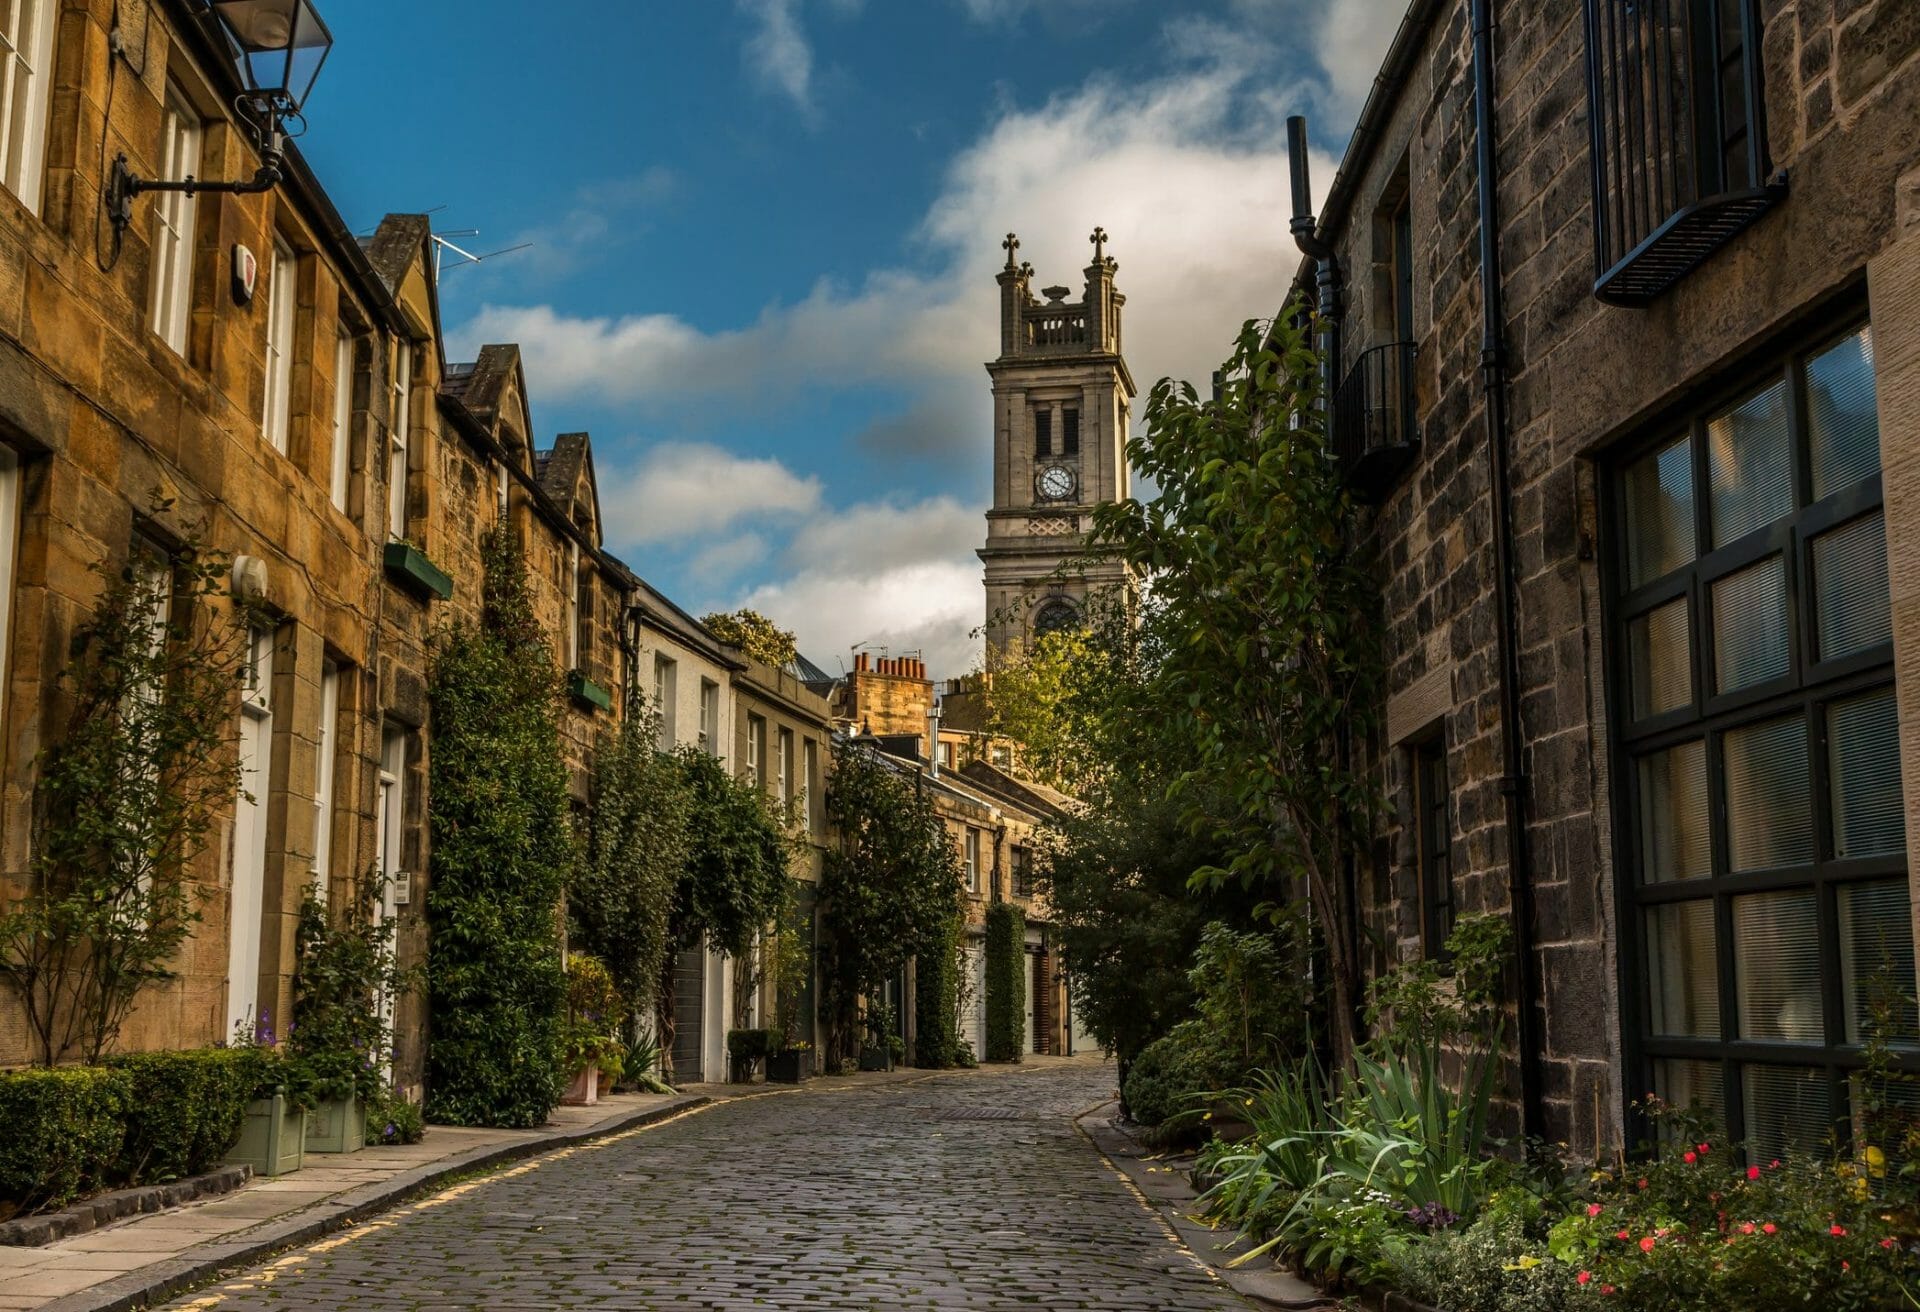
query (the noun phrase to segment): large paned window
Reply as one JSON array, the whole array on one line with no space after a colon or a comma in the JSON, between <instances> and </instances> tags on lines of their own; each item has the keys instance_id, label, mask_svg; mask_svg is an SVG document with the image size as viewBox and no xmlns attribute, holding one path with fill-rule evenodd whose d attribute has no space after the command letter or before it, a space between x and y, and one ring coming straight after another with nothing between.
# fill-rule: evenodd
<instances>
[{"instance_id":1,"label":"large paned window","mask_svg":"<svg viewBox=\"0 0 1920 1312\"><path fill-rule=\"evenodd\" d=\"M314 827L313 885L316 896L324 903L328 899L334 806L336 755L341 678L340 669L333 660L325 660L322 668L319 715L315 728Z\"/></svg>"},{"instance_id":2,"label":"large paned window","mask_svg":"<svg viewBox=\"0 0 1920 1312\"><path fill-rule=\"evenodd\" d=\"M661 750L670 751L678 746L677 727L677 663L668 657L656 654L654 662L654 710L661 720L658 741Z\"/></svg>"},{"instance_id":3,"label":"large paned window","mask_svg":"<svg viewBox=\"0 0 1920 1312\"><path fill-rule=\"evenodd\" d=\"M262 424L264 435L275 449L284 453L287 449L290 423L291 379L296 300L295 278L296 262L292 249L276 237L273 244L268 287L265 405Z\"/></svg>"},{"instance_id":4,"label":"large paned window","mask_svg":"<svg viewBox=\"0 0 1920 1312\"><path fill-rule=\"evenodd\" d=\"M392 389L389 442L388 497L389 531L393 538L406 538L408 525L407 504L407 480L409 468L409 441L411 434L411 409L413 344L402 337L393 344L391 377Z\"/></svg>"},{"instance_id":5,"label":"large paned window","mask_svg":"<svg viewBox=\"0 0 1920 1312\"><path fill-rule=\"evenodd\" d=\"M1633 453L1613 480L1616 525L1615 700L1625 794L1627 993L1638 998L1642 1090L1711 1107L1762 1158L1818 1147L1830 1132L1849 1133L1870 999L1914 992L1915 972L1893 679L1889 590L1870 328L1860 327L1801 351ZM1920 1035L1911 1005L1897 1007L1892 1042L1908 1049Z\"/></svg>"},{"instance_id":6,"label":"large paned window","mask_svg":"<svg viewBox=\"0 0 1920 1312\"><path fill-rule=\"evenodd\" d=\"M762 717L750 714L747 718L746 769L745 777L750 784L759 787L763 778L763 764L766 740L766 722Z\"/></svg>"},{"instance_id":7,"label":"large paned window","mask_svg":"<svg viewBox=\"0 0 1920 1312\"><path fill-rule=\"evenodd\" d=\"M154 193L150 326L177 354L186 355L192 292L195 198L180 192ZM162 117L161 179L179 181L199 174L200 167L201 124L196 110L178 87L169 83Z\"/></svg>"},{"instance_id":8,"label":"large paned window","mask_svg":"<svg viewBox=\"0 0 1920 1312\"><path fill-rule=\"evenodd\" d=\"M0 0L0 183L36 215L40 208L52 75L52 61L55 27L60 6L56 0Z\"/></svg>"}]
</instances>

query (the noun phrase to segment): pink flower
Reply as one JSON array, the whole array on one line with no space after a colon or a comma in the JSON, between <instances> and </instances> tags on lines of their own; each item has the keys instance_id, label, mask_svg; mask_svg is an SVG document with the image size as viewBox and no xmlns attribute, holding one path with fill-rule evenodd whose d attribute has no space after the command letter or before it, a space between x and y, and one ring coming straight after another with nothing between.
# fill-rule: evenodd
<instances>
[{"instance_id":1,"label":"pink flower","mask_svg":"<svg viewBox=\"0 0 1920 1312\"><path fill-rule=\"evenodd\" d=\"M1707 1155L1710 1151L1710 1144L1706 1143L1701 1143L1696 1146L1698 1152L1702 1155Z\"/></svg>"},{"instance_id":2,"label":"pink flower","mask_svg":"<svg viewBox=\"0 0 1920 1312\"><path fill-rule=\"evenodd\" d=\"M1642 1190L1649 1188L1649 1181L1645 1178L1640 1178L1637 1183L1637 1187Z\"/></svg>"},{"instance_id":3,"label":"pink flower","mask_svg":"<svg viewBox=\"0 0 1920 1312\"><path fill-rule=\"evenodd\" d=\"M1760 1179L1762 1173L1760 1168L1757 1166L1750 1166L1747 1171L1747 1178L1751 1181L1756 1181Z\"/></svg>"},{"instance_id":4,"label":"pink flower","mask_svg":"<svg viewBox=\"0 0 1920 1312\"><path fill-rule=\"evenodd\" d=\"M1630 1238L1630 1232L1626 1229L1621 1229L1616 1236L1617 1240L1625 1241Z\"/></svg>"},{"instance_id":5,"label":"pink flower","mask_svg":"<svg viewBox=\"0 0 1920 1312\"><path fill-rule=\"evenodd\" d=\"M1614 1286L1607 1284L1603 1284L1601 1287L1601 1293L1604 1295L1611 1295L1614 1291Z\"/></svg>"},{"instance_id":6,"label":"pink flower","mask_svg":"<svg viewBox=\"0 0 1920 1312\"><path fill-rule=\"evenodd\" d=\"M1779 1170L1782 1164L1779 1159L1775 1159L1770 1162L1770 1169Z\"/></svg>"},{"instance_id":7,"label":"pink flower","mask_svg":"<svg viewBox=\"0 0 1920 1312\"><path fill-rule=\"evenodd\" d=\"M1595 1203L1589 1205L1587 1209L1587 1214L1590 1218L1599 1216L1604 1209L1601 1204Z\"/></svg>"},{"instance_id":8,"label":"pink flower","mask_svg":"<svg viewBox=\"0 0 1920 1312\"><path fill-rule=\"evenodd\" d=\"M1769 1222L1763 1224L1761 1228L1765 1234L1771 1235L1776 1233L1777 1229L1774 1223Z\"/></svg>"},{"instance_id":9,"label":"pink flower","mask_svg":"<svg viewBox=\"0 0 1920 1312\"><path fill-rule=\"evenodd\" d=\"M1653 1236L1645 1236L1639 1242L1639 1246L1643 1252L1651 1252L1657 1243Z\"/></svg>"},{"instance_id":10,"label":"pink flower","mask_svg":"<svg viewBox=\"0 0 1920 1312\"><path fill-rule=\"evenodd\" d=\"M1749 1235L1753 1234L1756 1228L1753 1223L1748 1222L1743 1224L1740 1228L1741 1233Z\"/></svg>"},{"instance_id":11,"label":"pink flower","mask_svg":"<svg viewBox=\"0 0 1920 1312\"><path fill-rule=\"evenodd\" d=\"M1577 1274L1576 1279L1577 1283L1583 1286L1589 1284L1592 1278L1591 1271L1583 1270Z\"/></svg>"},{"instance_id":12,"label":"pink flower","mask_svg":"<svg viewBox=\"0 0 1920 1312\"><path fill-rule=\"evenodd\" d=\"M1881 1239L1879 1246L1885 1249L1892 1249L1895 1245L1895 1241L1890 1237Z\"/></svg>"}]
</instances>

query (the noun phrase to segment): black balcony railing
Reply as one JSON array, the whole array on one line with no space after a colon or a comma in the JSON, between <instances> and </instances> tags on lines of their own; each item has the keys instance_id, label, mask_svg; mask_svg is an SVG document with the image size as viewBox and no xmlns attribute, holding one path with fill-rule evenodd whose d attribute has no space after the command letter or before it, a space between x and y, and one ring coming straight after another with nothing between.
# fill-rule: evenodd
<instances>
[{"instance_id":1,"label":"black balcony railing","mask_svg":"<svg viewBox=\"0 0 1920 1312\"><path fill-rule=\"evenodd\" d=\"M1653 301L1759 217L1784 193L1784 180L1768 176L1761 74L1761 27L1757 0L1585 0L1596 271L1595 295L1610 303L1640 307Z\"/></svg>"},{"instance_id":2,"label":"black balcony railing","mask_svg":"<svg viewBox=\"0 0 1920 1312\"><path fill-rule=\"evenodd\" d=\"M1362 353L1335 393L1331 418L1333 446L1351 488L1364 501L1381 499L1419 451L1413 389L1416 343L1403 342L1376 346Z\"/></svg>"}]
</instances>

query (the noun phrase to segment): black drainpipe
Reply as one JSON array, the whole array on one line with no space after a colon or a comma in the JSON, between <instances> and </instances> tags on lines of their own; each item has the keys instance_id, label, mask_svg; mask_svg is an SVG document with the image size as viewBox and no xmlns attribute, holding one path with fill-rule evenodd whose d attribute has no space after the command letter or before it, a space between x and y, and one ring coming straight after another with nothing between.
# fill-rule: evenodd
<instances>
[{"instance_id":1,"label":"black drainpipe","mask_svg":"<svg viewBox=\"0 0 1920 1312\"><path fill-rule=\"evenodd\" d=\"M1504 775L1501 781L1509 852L1509 894L1519 972L1519 1070L1523 1125L1528 1136L1546 1137L1540 1060L1546 1043L1539 1003L1542 993L1535 941L1531 852L1526 810L1525 739L1520 717L1516 587L1513 568L1510 471L1508 466L1507 359L1504 343L1504 300L1498 253L1499 212L1496 179L1492 0L1471 0L1476 148L1480 223L1479 254L1483 307L1482 374L1496 576L1497 630Z\"/></svg>"}]
</instances>

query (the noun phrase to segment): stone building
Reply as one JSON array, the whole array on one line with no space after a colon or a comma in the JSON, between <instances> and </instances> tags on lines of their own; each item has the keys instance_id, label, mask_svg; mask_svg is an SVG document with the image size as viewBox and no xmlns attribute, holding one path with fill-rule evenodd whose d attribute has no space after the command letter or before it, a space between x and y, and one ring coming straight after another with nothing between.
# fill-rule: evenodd
<instances>
[{"instance_id":1,"label":"stone building","mask_svg":"<svg viewBox=\"0 0 1920 1312\"><path fill-rule=\"evenodd\" d=\"M1454 917L1483 910L1512 916L1518 945L1508 1081L1529 1130L1588 1150L1637 1140L1629 1103L1649 1091L1711 1106L1763 1156L1848 1131L1874 979L1914 992L1912 890L1905 836L1920 808L1920 682L1894 674L1920 661L1920 464L1920 32L1910 0L1708 0L1688 6L1415 0L1401 25L1319 217L1297 218L1303 296L1319 298L1334 356L1330 422L1380 568L1390 651L1385 730L1368 754L1391 805L1372 858L1351 888L1386 951L1371 968L1438 951ZM1920 1038L1903 1006L1896 1038Z\"/></svg>"},{"instance_id":2,"label":"stone building","mask_svg":"<svg viewBox=\"0 0 1920 1312\"><path fill-rule=\"evenodd\" d=\"M1044 302L1031 292L1032 266L1016 261L1020 242L1010 233L1005 241L1007 264L997 278L1001 289L1000 357L988 365L994 396L993 498L986 542L979 552L985 568L987 642L990 651L1002 652L1036 633L1071 627L1081 618L1088 595L1129 583L1124 566L1085 559L1092 506L1126 498L1132 491L1126 448L1135 386L1122 354L1124 296L1113 288L1117 262L1105 253L1106 233L1096 228L1081 300L1069 303L1066 286L1043 288Z\"/></svg>"},{"instance_id":3,"label":"stone building","mask_svg":"<svg viewBox=\"0 0 1920 1312\"><path fill-rule=\"evenodd\" d=\"M426 952L429 639L448 619L478 615L481 535L505 522L526 555L536 606L570 690L561 728L576 803L586 805L594 739L621 712L639 660L641 581L604 550L589 442L579 433L536 448L516 349L492 345L473 364L448 363L442 342L431 234L424 216L390 216L364 246L352 236L296 150L288 149L279 181L251 194L145 192L122 226L102 208L101 162L122 153L140 179L248 179L259 166L254 125L237 115L234 69L213 16L174 0L130 7L99 0L21 0L11 29L32 49L9 73L15 93L0 126L0 528L0 899L16 896L30 881L35 757L66 712L58 680L101 585L90 565L166 572L187 540L235 558L234 593L256 603L248 685L232 706L242 784L190 878L202 916L167 982L144 993L121 1037L122 1048L194 1047L253 1027L279 1029L290 1012L297 912L309 887L338 903L372 870L393 875L381 913L397 917L403 963ZM395 1082L416 1096L424 1067L425 1001L415 994L395 1014ZM29 1058L18 1006L0 1003L0 1067Z\"/></svg>"}]
</instances>

